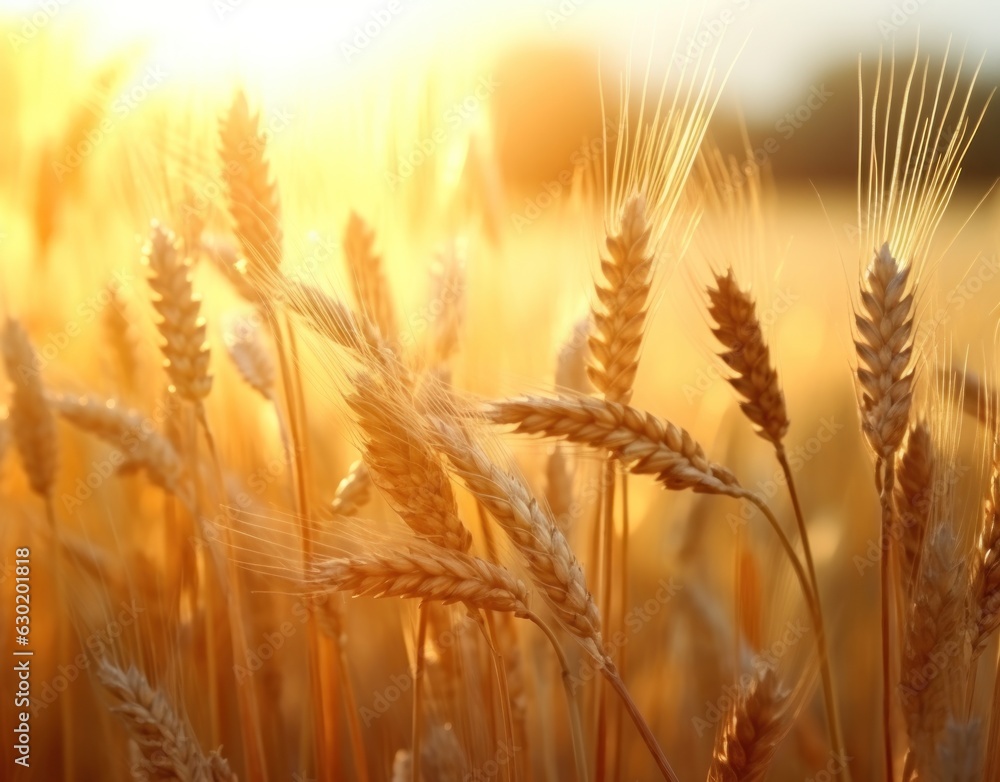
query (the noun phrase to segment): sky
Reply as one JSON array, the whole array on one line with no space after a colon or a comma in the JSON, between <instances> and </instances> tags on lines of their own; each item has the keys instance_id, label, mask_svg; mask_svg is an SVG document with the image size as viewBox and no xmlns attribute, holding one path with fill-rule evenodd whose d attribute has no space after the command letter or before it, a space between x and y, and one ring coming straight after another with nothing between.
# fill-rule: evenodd
<instances>
[{"instance_id":1,"label":"sky","mask_svg":"<svg viewBox=\"0 0 1000 782\"><path fill-rule=\"evenodd\" d=\"M766 113L832 65L854 60L860 54L875 58L880 48L910 50L917 39L927 49L945 45L950 36L955 50L976 61L984 55L987 70L1000 74L1000 5L994 0L836 0L710 0L703 2L632 0L357 0L350 2L301 0L0 0L0 14L29 29L33 21L55 28L86 18L87 39L97 53L131 37L151 37L168 47L192 70L232 69L234 61L258 71L300 79L322 74L324 78L350 78L353 74L341 50L357 41L394 59L397 68L416 56L468 57L527 39L565 45L581 43L599 50L604 61L681 49L695 54L719 46L719 63L736 63L729 77L729 88L751 120L755 111Z\"/></svg>"}]
</instances>

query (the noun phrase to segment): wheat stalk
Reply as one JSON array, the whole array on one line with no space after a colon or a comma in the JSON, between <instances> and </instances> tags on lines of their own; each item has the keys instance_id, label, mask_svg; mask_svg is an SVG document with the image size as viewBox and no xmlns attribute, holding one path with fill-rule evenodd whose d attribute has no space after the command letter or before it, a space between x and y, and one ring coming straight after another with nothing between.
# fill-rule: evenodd
<instances>
[{"instance_id":1,"label":"wheat stalk","mask_svg":"<svg viewBox=\"0 0 1000 782\"><path fill-rule=\"evenodd\" d=\"M563 438L568 441L609 450L634 473L653 475L668 488L678 490L689 488L696 492L729 493L729 488L738 485L735 477L724 467L709 461L700 445L684 430L647 412L622 404L581 396L560 396L556 397L527 396L491 403L486 410L486 416L496 424L517 424L517 432Z\"/></svg>"},{"instance_id":2,"label":"wheat stalk","mask_svg":"<svg viewBox=\"0 0 1000 782\"><path fill-rule=\"evenodd\" d=\"M269 166L265 156L265 137L260 129L260 114L251 114L245 92L238 91L227 113L220 123L220 154L223 165L223 177L228 189L228 204L237 237L243 250L250 282L254 285L268 281L280 268L282 257L281 211L277 185L271 181Z\"/></svg>"},{"instance_id":3,"label":"wheat stalk","mask_svg":"<svg viewBox=\"0 0 1000 782\"><path fill-rule=\"evenodd\" d=\"M776 457L783 471L793 506L811 590L816 601L817 642L819 647L822 684L832 747L835 754L842 755L844 751L829 660L826 632L819 600L819 589L808 531L783 441L790 425L783 394L778 382L778 375L771 363L769 349L763 335L753 298L737 284L733 270L729 269L725 276L715 273L715 288L708 286L709 312L717 324L712 332L726 349L720 356L733 373L729 378L730 385L744 398L740 403L741 410L756 428L756 433L774 446Z\"/></svg>"},{"instance_id":4,"label":"wheat stalk","mask_svg":"<svg viewBox=\"0 0 1000 782\"><path fill-rule=\"evenodd\" d=\"M310 580L320 586L361 596L417 598L428 601L439 601L445 604L461 602L481 609L525 614L528 610L528 593L524 584L505 569L481 559L454 550L444 551L435 546L413 542L384 553L376 553L317 562Z\"/></svg>"},{"instance_id":5,"label":"wheat stalk","mask_svg":"<svg viewBox=\"0 0 1000 782\"><path fill-rule=\"evenodd\" d=\"M150 271L149 284L158 297L152 303L161 317L157 327L164 340L162 347L166 362L165 368L176 391L183 398L193 403L199 403L210 393L212 378L208 371L210 352L206 342L206 325L200 314L201 301L194 293L190 277L191 269L190 258L183 258L174 233L154 221L149 239L143 250L144 260Z\"/></svg>"},{"instance_id":6,"label":"wheat stalk","mask_svg":"<svg viewBox=\"0 0 1000 782\"><path fill-rule=\"evenodd\" d=\"M192 782L236 782L237 778L224 758L217 752L203 753L196 740L190 735L190 728L162 692L152 687L143 673L133 666L125 670L105 660L100 660L97 676L115 704L111 708L119 717L138 749L136 776L141 773L152 779L174 779Z\"/></svg>"},{"instance_id":7,"label":"wheat stalk","mask_svg":"<svg viewBox=\"0 0 1000 782\"><path fill-rule=\"evenodd\" d=\"M58 456L55 420L46 402L40 374L41 364L23 326L16 320L8 317L2 337L2 352L7 375L13 386L9 415L10 430L32 490L47 501L51 500L58 464Z\"/></svg>"}]
</instances>

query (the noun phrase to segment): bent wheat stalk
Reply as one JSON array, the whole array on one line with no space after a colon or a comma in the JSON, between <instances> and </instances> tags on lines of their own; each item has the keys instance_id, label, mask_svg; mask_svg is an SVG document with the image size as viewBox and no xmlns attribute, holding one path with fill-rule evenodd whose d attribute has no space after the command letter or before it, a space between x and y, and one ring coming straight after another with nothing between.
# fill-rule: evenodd
<instances>
[{"instance_id":1,"label":"bent wheat stalk","mask_svg":"<svg viewBox=\"0 0 1000 782\"><path fill-rule=\"evenodd\" d=\"M659 769L666 779L676 782L677 777L631 698L613 663L604 651L599 610L587 588L583 570L562 533L519 478L495 464L468 430L449 418L433 414L431 421L439 435L437 446L446 456L465 483L500 526L518 551L533 581L561 626L579 641L588 653L601 663L604 674L622 698Z\"/></svg>"},{"instance_id":2,"label":"bent wheat stalk","mask_svg":"<svg viewBox=\"0 0 1000 782\"><path fill-rule=\"evenodd\" d=\"M775 532L796 575L813 624L817 629L817 652L823 656L819 629L821 622L818 601L806 572L782 526L768 505L759 495L742 487L727 469L708 460L699 444L684 430L649 413L628 406L585 397L562 396L554 398L529 396L486 404L485 416L496 423L517 425L517 432L563 438L571 442L608 449L633 473L652 475L668 489L718 494L749 502L761 511ZM831 699L826 704L833 743L837 721Z\"/></svg>"},{"instance_id":3,"label":"bent wheat stalk","mask_svg":"<svg viewBox=\"0 0 1000 782\"><path fill-rule=\"evenodd\" d=\"M728 381L743 398L739 405L746 417L755 425L757 434L772 444L785 477L803 549L806 570L816 603L816 615L821 677L832 749L837 756L843 756L844 752L818 584L809 536L784 444L784 438L790 425L784 398L757 315L755 300L738 286L733 272L730 268L726 275L715 274L715 288L708 287L710 302L709 312L716 322L713 333L726 349L720 356L733 373ZM838 777L846 772L841 764L837 770Z\"/></svg>"}]
</instances>

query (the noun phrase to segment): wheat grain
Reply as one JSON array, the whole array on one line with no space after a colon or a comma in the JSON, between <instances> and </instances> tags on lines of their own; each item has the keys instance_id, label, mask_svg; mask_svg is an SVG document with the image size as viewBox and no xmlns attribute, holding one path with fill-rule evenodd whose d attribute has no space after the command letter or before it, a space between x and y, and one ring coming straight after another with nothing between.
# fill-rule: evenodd
<instances>
[{"instance_id":1,"label":"wheat grain","mask_svg":"<svg viewBox=\"0 0 1000 782\"><path fill-rule=\"evenodd\" d=\"M44 498L50 498L54 487L58 462L57 439L54 417L46 402L40 375L40 363L26 331L18 321L8 317L2 337L2 352L7 375L13 386L9 415L10 431L33 491Z\"/></svg>"},{"instance_id":2,"label":"wheat grain","mask_svg":"<svg viewBox=\"0 0 1000 782\"><path fill-rule=\"evenodd\" d=\"M163 693L152 687L141 671L134 667L125 670L105 660L100 660L98 670L98 677L115 704L111 708L119 717L137 748L135 774L143 773L152 779L175 779L187 782L236 782L236 777L223 757L215 751L205 755L191 734L190 726L177 712Z\"/></svg>"},{"instance_id":3,"label":"wheat grain","mask_svg":"<svg viewBox=\"0 0 1000 782\"><path fill-rule=\"evenodd\" d=\"M418 598L446 604L460 602L483 609L524 614L529 610L527 588L504 568L454 550L444 551L432 545L419 545L415 542L402 547L395 547L388 551L318 562L310 580L320 586L361 596Z\"/></svg>"},{"instance_id":4,"label":"wheat grain","mask_svg":"<svg viewBox=\"0 0 1000 782\"><path fill-rule=\"evenodd\" d=\"M667 421L626 405L580 396L563 396L555 397L528 396L491 403L485 412L493 422L501 424L517 424L517 432L563 438L571 442L608 449L636 474L652 474L668 488L677 490L689 488L697 492L728 493L730 488L737 485L735 477L725 468L708 460L699 444L684 430Z\"/></svg>"},{"instance_id":5,"label":"wheat grain","mask_svg":"<svg viewBox=\"0 0 1000 782\"><path fill-rule=\"evenodd\" d=\"M152 303L162 318L157 326L164 341L162 348L166 361L165 367L175 389L182 398L195 403L201 402L211 390L212 378L208 371L210 352L206 342L206 325L200 314L201 301L194 293L190 277L191 260L183 257L173 232L154 221L148 241L143 251L144 261L150 270L149 285L158 296Z\"/></svg>"},{"instance_id":6,"label":"wheat grain","mask_svg":"<svg viewBox=\"0 0 1000 782\"><path fill-rule=\"evenodd\" d=\"M738 286L733 272L730 268L725 275L715 274L715 288L707 288L710 301L709 312L718 325L712 331L727 350L721 354L722 359L735 374L728 379L734 389L745 399L739 405L747 418L757 426L757 434L779 447L789 426L784 397L778 383L777 373L771 364L769 350L763 337L753 298Z\"/></svg>"}]
</instances>

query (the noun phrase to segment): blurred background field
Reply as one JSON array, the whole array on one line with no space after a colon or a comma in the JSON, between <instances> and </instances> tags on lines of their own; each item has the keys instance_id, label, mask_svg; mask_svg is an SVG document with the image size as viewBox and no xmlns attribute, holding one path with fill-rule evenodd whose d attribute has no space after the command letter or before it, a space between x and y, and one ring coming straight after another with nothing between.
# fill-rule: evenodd
<instances>
[{"instance_id":1,"label":"blurred background field","mask_svg":"<svg viewBox=\"0 0 1000 782\"><path fill-rule=\"evenodd\" d=\"M431 270L437 256L459 251L466 260L466 316L453 381L462 390L491 397L551 388L557 349L589 306L603 233L600 208L601 97L614 108L629 67L636 92L649 59L650 85L658 85L674 53L715 51L719 76L729 75L709 135L738 159L756 155L769 181L766 264L738 269L754 285L791 416L790 448L805 446L832 420L845 427L801 466L799 485L811 525L847 733L855 779L875 778L878 738L865 719L877 706L877 681L876 640L857 628L877 622L877 576L854 563L877 533L878 503L856 413L852 304L860 261L857 205L858 75L870 91L880 53L908 64L915 45L938 63L950 43L953 68L964 51L966 74L984 60L971 104L975 116L1000 80L1000 11L988 2L798 3L791 0L731 0L705 4L554 0L487 4L429 0L331 4L220 0L156 3L0 2L0 314L21 318L44 362L43 378L50 389L115 396L148 409L164 384L140 251L154 217L183 232L195 225L221 244L232 239L216 149L218 119L241 86L269 129L268 150L281 195L287 269L301 268L334 291L348 288L340 238L352 209L371 222L404 324L416 345L426 336ZM663 492L651 482L633 480L635 593L671 573L700 584L677 611L656 618L636 646L632 689L683 780L705 774L715 731L695 735L690 727L726 680L722 669L681 682L675 674L700 656L698 623L732 610L730 501ZM682 424L748 486L765 488L776 472L765 444L751 437L722 373L705 310L707 271L728 264L720 226L707 218L682 255L663 258L633 403ZM932 406L937 359L994 378L1000 275L1000 199L991 189L1000 171L1000 106L990 106L937 239L918 305L928 327L920 398ZM220 327L226 314L246 307L207 257L195 269L216 379L206 404L227 473L247 478L274 462L281 448L270 413L226 362ZM81 546L146 558L153 590L170 572L155 528L157 498L134 476L103 486L101 501L57 504L61 525ZM305 356L315 453L317 501L327 501L357 454L340 399L320 361ZM0 452L0 564L23 539L45 551L44 516L10 448ZM78 778L127 779L124 750L87 751L91 736L119 737L111 718L89 716L101 697L84 675L73 683ZM116 610L115 576L104 574L57 607L39 584L37 642L59 620L82 641ZM353 674L364 697L384 686L385 670L406 670L408 653L392 609L353 606L350 617L371 626L371 655L360 654ZM801 778L825 764L821 710L817 697L781 753L775 779ZM778 634L798 596L767 530L753 528L776 611L768 631ZM64 429L57 497L68 498L106 451ZM172 661L175 638L163 637L153 666L184 699L195 727L205 727L198 684ZM39 767L17 778L54 779L62 750L54 713L35 737ZM407 704L368 734L376 753L387 758L409 737ZM135 386L128 386L107 339L126 322L138 348ZM982 494L982 443L969 423L963 443L969 498ZM280 516L290 510L284 473L254 494L253 511ZM540 476L548 445L520 439L511 443L527 476ZM290 685L278 703L268 742L277 747L294 732L278 724L304 694ZM118 652L146 648L147 613L123 638ZM0 711L5 775L10 763L10 708ZM597 458L580 454L582 482L597 476ZM60 661L48 655L35 681L54 678ZM270 602L254 632L263 634L276 613ZM638 743L629 770L648 773ZM295 637L281 653L294 660L303 639ZM275 766L272 778L289 780L298 769ZM0 680L6 694L13 678L6 666ZM969 499L969 535L979 506ZM122 577L142 581L131 563ZM7 612L10 582L0 587Z\"/></svg>"}]
</instances>

